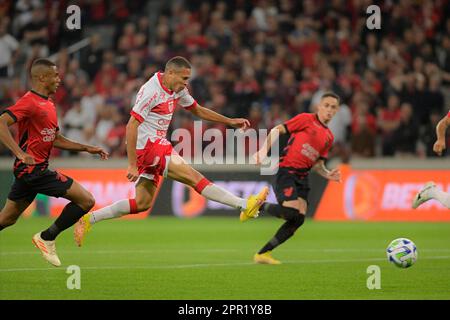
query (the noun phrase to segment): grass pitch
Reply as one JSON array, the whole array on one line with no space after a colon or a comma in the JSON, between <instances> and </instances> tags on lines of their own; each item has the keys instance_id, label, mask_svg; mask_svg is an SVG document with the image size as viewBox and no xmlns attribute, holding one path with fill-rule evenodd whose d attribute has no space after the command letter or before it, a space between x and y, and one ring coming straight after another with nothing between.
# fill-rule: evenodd
<instances>
[{"instance_id":1,"label":"grass pitch","mask_svg":"<svg viewBox=\"0 0 450 320\"><path fill-rule=\"evenodd\" d=\"M72 228L64 232L57 240L57 252L63 264L57 269L46 262L31 242L32 235L50 225L52 221L46 218L23 218L13 227L0 231L0 300L17 299L153 299L160 300L247 299L285 299L289 300L310 299L450 299L450 223L365 223L351 222L339 223L306 221L296 235L273 252L274 257L284 262L279 266L257 265L252 262L252 255L269 240L283 221L269 217L241 224L238 218L201 217L194 219L155 216L145 220L116 220L104 221L94 226L82 248L76 247L72 237ZM385 250L390 241L403 236L414 241L418 249L419 257L417 263L409 269L399 269L387 261ZM366 284L369 276L366 269L371 265L378 265L381 271L381 289L369 290ZM70 276L66 268L71 265L80 266L80 289L67 289L67 283Z\"/></svg>"}]
</instances>

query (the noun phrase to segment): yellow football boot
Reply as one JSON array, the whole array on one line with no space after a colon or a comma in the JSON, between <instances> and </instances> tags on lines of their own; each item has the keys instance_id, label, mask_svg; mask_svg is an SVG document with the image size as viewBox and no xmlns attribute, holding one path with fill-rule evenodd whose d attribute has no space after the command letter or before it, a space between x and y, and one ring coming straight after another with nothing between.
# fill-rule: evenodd
<instances>
[{"instance_id":1,"label":"yellow football boot","mask_svg":"<svg viewBox=\"0 0 450 320\"><path fill-rule=\"evenodd\" d=\"M74 239L77 245L80 247L82 246L85 235L89 232L91 228L91 224L89 220L90 214L86 214L82 217L81 217L75 225L74 230Z\"/></svg>"},{"instance_id":2,"label":"yellow football boot","mask_svg":"<svg viewBox=\"0 0 450 320\"><path fill-rule=\"evenodd\" d=\"M258 254L258 253L254 255L254 262L260 264L265 264L278 265L282 263L271 256L271 251L267 251L267 252L260 254Z\"/></svg>"},{"instance_id":3,"label":"yellow football boot","mask_svg":"<svg viewBox=\"0 0 450 320\"><path fill-rule=\"evenodd\" d=\"M264 187L259 193L258 195L250 195L247 200L247 208L240 213L240 222L244 222L251 218L255 218L258 217L259 209L261 206L265 201L269 193L269 189L268 187Z\"/></svg>"}]
</instances>

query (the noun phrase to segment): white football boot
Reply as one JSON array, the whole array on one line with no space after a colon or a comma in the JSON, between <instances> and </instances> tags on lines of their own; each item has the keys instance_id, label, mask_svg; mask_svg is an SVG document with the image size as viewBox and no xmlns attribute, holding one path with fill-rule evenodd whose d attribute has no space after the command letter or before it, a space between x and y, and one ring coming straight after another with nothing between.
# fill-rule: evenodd
<instances>
[{"instance_id":1,"label":"white football boot","mask_svg":"<svg viewBox=\"0 0 450 320\"><path fill-rule=\"evenodd\" d=\"M433 182L429 182L424 185L424 186L421 190L421 191L416 194L413 200L412 204L412 208L415 209L425 202L433 198L432 197L430 190L431 192L435 187L436 189L436 184Z\"/></svg>"},{"instance_id":2,"label":"white football boot","mask_svg":"<svg viewBox=\"0 0 450 320\"><path fill-rule=\"evenodd\" d=\"M40 234L42 233L40 232L39 232L33 236L32 241L35 246L40 250L43 256L48 262L57 267L61 265L61 263L56 253L56 250L55 241L47 241L42 239Z\"/></svg>"}]
</instances>

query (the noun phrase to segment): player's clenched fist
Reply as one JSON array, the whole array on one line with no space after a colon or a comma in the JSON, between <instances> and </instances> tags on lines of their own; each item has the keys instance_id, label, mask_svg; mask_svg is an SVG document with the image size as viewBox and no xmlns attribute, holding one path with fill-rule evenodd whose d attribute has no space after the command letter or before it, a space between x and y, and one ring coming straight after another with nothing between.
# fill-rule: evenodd
<instances>
[{"instance_id":1,"label":"player's clenched fist","mask_svg":"<svg viewBox=\"0 0 450 320\"><path fill-rule=\"evenodd\" d=\"M17 156L19 160L21 160L24 164L29 165L35 165L35 160L30 154L23 152Z\"/></svg>"},{"instance_id":2,"label":"player's clenched fist","mask_svg":"<svg viewBox=\"0 0 450 320\"><path fill-rule=\"evenodd\" d=\"M127 179L131 182L136 182L139 176L138 170L136 166L128 166L127 173Z\"/></svg>"},{"instance_id":3,"label":"player's clenched fist","mask_svg":"<svg viewBox=\"0 0 450 320\"><path fill-rule=\"evenodd\" d=\"M86 149L87 152L93 154L99 154L102 160L107 160L109 155L109 153L104 150L100 147L92 146L88 146Z\"/></svg>"},{"instance_id":4,"label":"player's clenched fist","mask_svg":"<svg viewBox=\"0 0 450 320\"><path fill-rule=\"evenodd\" d=\"M445 141L438 140L434 143L433 147L433 151L440 156L441 156L443 151L446 147Z\"/></svg>"}]
</instances>

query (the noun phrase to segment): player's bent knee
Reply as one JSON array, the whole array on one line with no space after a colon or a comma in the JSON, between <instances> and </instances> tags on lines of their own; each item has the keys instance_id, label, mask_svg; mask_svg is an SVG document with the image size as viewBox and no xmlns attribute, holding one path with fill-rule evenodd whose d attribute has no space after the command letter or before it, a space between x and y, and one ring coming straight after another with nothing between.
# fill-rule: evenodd
<instances>
[{"instance_id":1,"label":"player's bent knee","mask_svg":"<svg viewBox=\"0 0 450 320\"><path fill-rule=\"evenodd\" d=\"M89 193L87 197L85 198L83 202L80 206L83 210L88 211L90 211L95 205L95 199L92 194Z\"/></svg>"},{"instance_id":2,"label":"player's bent knee","mask_svg":"<svg viewBox=\"0 0 450 320\"><path fill-rule=\"evenodd\" d=\"M294 217L292 221L294 225L298 228L302 225L303 225L303 224L305 220L305 214L304 214L300 212L298 212L298 214Z\"/></svg>"},{"instance_id":3,"label":"player's bent knee","mask_svg":"<svg viewBox=\"0 0 450 320\"><path fill-rule=\"evenodd\" d=\"M151 199L136 199L136 210L133 212L132 210L131 214L133 214L148 210L151 206Z\"/></svg>"}]
</instances>

